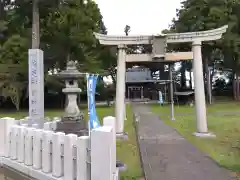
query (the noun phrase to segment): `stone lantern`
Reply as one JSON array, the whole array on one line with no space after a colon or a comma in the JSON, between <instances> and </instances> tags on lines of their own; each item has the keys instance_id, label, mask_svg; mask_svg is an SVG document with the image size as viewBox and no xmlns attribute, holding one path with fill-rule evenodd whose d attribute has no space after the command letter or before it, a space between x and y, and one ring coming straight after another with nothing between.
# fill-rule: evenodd
<instances>
[{"instance_id":1,"label":"stone lantern","mask_svg":"<svg viewBox=\"0 0 240 180\"><path fill-rule=\"evenodd\" d=\"M61 91L66 94L67 98L66 106L64 115L58 123L57 121L56 129L55 131L59 132L63 132L67 134L71 133L76 134L79 136L88 135L88 127L84 119L84 115L80 110L77 103L77 99L78 95L81 91L81 90L78 86L78 79L84 75L85 74L81 73L77 70L76 63L73 61L68 61L66 70L62 71L61 72L57 74L57 77L65 81L65 85L66 87Z\"/></svg>"}]
</instances>

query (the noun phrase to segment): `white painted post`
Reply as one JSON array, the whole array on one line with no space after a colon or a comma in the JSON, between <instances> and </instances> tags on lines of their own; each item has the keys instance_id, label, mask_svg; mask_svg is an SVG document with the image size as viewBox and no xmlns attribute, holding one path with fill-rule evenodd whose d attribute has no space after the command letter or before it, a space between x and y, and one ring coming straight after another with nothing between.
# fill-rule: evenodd
<instances>
[{"instance_id":1,"label":"white painted post","mask_svg":"<svg viewBox=\"0 0 240 180\"><path fill-rule=\"evenodd\" d=\"M36 129L34 130L33 145L33 168L37 170L41 169L42 167L42 144L43 134L43 130L41 129Z\"/></svg>"},{"instance_id":2,"label":"white painted post","mask_svg":"<svg viewBox=\"0 0 240 180\"><path fill-rule=\"evenodd\" d=\"M11 140L10 147L10 157L12 160L16 160L17 158L17 153L18 145L17 147L18 133L18 127L20 126L16 125L12 125L14 126L11 126L11 135L10 139L11 137L10 142Z\"/></svg>"},{"instance_id":3,"label":"white painted post","mask_svg":"<svg viewBox=\"0 0 240 180\"><path fill-rule=\"evenodd\" d=\"M43 129L48 131L52 130L51 127L51 122L45 122L43 126Z\"/></svg>"},{"instance_id":4,"label":"white painted post","mask_svg":"<svg viewBox=\"0 0 240 180\"><path fill-rule=\"evenodd\" d=\"M24 122L26 122L25 119L20 119L19 122L20 120L19 125L21 126L23 124L28 124Z\"/></svg>"},{"instance_id":5,"label":"white painted post","mask_svg":"<svg viewBox=\"0 0 240 180\"><path fill-rule=\"evenodd\" d=\"M125 83L126 65L125 61L126 59L126 46L124 45L119 45L118 47L118 51L117 70L117 79L116 92L116 96L115 113L117 124L116 133L121 134L122 134L124 130L125 110Z\"/></svg>"},{"instance_id":6,"label":"white painted post","mask_svg":"<svg viewBox=\"0 0 240 180\"><path fill-rule=\"evenodd\" d=\"M24 118L24 124L28 124L28 126L31 126L31 122L32 124L30 117L29 118L28 116Z\"/></svg>"},{"instance_id":7,"label":"white painted post","mask_svg":"<svg viewBox=\"0 0 240 180\"><path fill-rule=\"evenodd\" d=\"M116 121L115 119L117 118L110 116L106 116L108 117L104 117L103 120L103 125L105 126L109 126L113 128L112 130L114 134L116 134L116 130L115 129L116 125ZM111 160L113 172L116 173L116 136L113 136L112 142L113 142L111 150L112 150L111 155L112 153L112 162Z\"/></svg>"},{"instance_id":8,"label":"white painted post","mask_svg":"<svg viewBox=\"0 0 240 180\"><path fill-rule=\"evenodd\" d=\"M33 142L34 128L28 128L26 129L25 142L25 149L24 164L28 166L32 166L33 164Z\"/></svg>"},{"instance_id":9,"label":"white painted post","mask_svg":"<svg viewBox=\"0 0 240 180\"><path fill-rule=\"evenodd\" d=\"M0 132L2 136L2 137L0 141L1 143L0 145L4 145L0 147L1 151L0 152L3 156L3 153L5 157L10 157L10 144L11 132L10 134L11 130L11 126L15 125L15 120L14 118L10 118L6 117L7 118L2 118L1 121L2 121L1 124L1 128L0 126L1 130Z\"/></svg>"},{"instance_id":10,"label":"white painted post","mask_svg":"<svg viewBox=\"0 0 240 180\"><path fill-rule=\"evenodd\" d=\"M91 180L111 180L113 179L112 158L112 144L113 136L117 135L113 133L113 128L108 126L104 126L92 130L91 135Z\"/></svg>"},{"instance_id":11,"label":"white painted post","mask_svg":"<svg viewBox=\"0 0 240 180\"><path fill-rule=\"evenodd\" d=\"M195 101L196 116L197 124L197 133L207 133L208 131L207 123L206 108L206 104L205 99L203 73L202 56L201 45L201 41L194 41L192 45L194 61L193 62L193 71L194 81Z\"/></svg>"},{"instance_id":12,"label":"white painted post","mask_svg":"<svg viewBox=\"0 0 240 180\"><path fill-rule=\"evenodd\" d=\"M76 169L74 161L76 161L77 160L73 158L76 158L76 149L77 135L73 134L69 134L65 136L64 143L64 180L74 180L76 177Z\"/></svg>"},{"instance_id":13,"label":"white painted post","mask_svg":"<svg viewBox=\"0 0 240 180\"><path fill-rule=\"evenodd\" d=\"M1 136L0 141L0 157L3 156L4 156L4 152L5 142L6 137L5 128L5 121L2 117L0 120L0 138Z\"/></svg>"},{"instance_id":14,"label":"white painted post","mask_svg":"<svg viewBox=\"0 0 240 180\"><path fill-rule=\"evenodd\" d=\"M53 169L52 174L53 176L58 178L63 176L63 147L65 135L65 133L59 132L53 134L52 146L53 148Z\"/></svg>"},{"instance_id":15,"label":"white painted post","mask_svg":"<svg viewBox=\"0 0 240 180\"><path fill-rule=\"evenodd\" d=\"M29 115L32 122L31 124L38 123L41 127L44 119L44 76L43 57L43 51L39 49L29 49L28 53L29 59L28 57L29 71Z\"/></svg>"},{"instance_id":16,"label":"white painted post","mask_svg":"<svg viewBox=\"0 0 240 180\"><path fill-rule=\"evenodd\" d=\"M23 163L25 158L24 159L25 155L25 137L27 129L26 127L27 125L25 124L24 126L24 124L19 127L19 131L18 146L18 161L19 163Z\"/></svg>"},{"instance_id":17,"label":"white painted post","mask_svg":"<svg viewBox=\"0 0 240 180\"><path fill-rule=\"evenodd\" d=\"M57 125L59 121L60 123L60 119L57 119L57 121L54 117L55 120L53 120L51 126L51 130L54 131L57 129Z\"/></svg>"},{"instance_id":18,"label":"white painted post","mask_svg":"<svg viewBox=\"0 0 240 180\"><path fill-rule=\"evenodd\" d=\"M53 121L60 121L62 119L59 117L55 117L54 116Z\"/></svg>"},{"instance_id":19,"label":"white painted post","mask_svg":"<svg viewBox=\"0 0 240 180\"><path fill-rule=\"evenodd\" d=\"M91 163L89 162L88 161L88 150L90 146L90 144L89 140L90 140L89 136L80 136L82 137L78 137L77 142L77 179L75 180L90 180L90 173L89 175L90 170L88 168L88 163Z\"/></svg>"},{"instance_id":20,"label":"white painted post","mask_svg":"<svg viewBox=\"0 0 240 180\"><path fill-rule=\"evenodd\" d=\"M32 124L32 128L38 129L39 128L39 124Z\"/></svg>"},{"instance_id":21,"label":"white painted post","mask_svg":"<svg viewBox=\"0 0 240 180\"><path fill-rule=\"evenodd\" d=\"M52 151L52 144L51 144L53 133L52 131L43 131L42 148L42 171L45 173L50 173L52 170L52 157L51 153L55 153L53 152Z\"/></svg>"}]
</instances>

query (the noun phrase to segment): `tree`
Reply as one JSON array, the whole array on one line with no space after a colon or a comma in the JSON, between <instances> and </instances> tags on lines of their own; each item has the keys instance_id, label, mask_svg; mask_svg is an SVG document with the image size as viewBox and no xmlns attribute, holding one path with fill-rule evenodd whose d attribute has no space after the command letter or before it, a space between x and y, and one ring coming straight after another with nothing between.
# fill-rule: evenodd
<instances>
[{"instance_id":1,"label":"tree","mask_svg":"<svg viewBox=\"0 0 240 180\"><path fill-rule=\"evenodd\" d=\"M5 99L10 98L18 111L20 107L20 101L24 94L23 93L26 88L27 84L27 60L26 62L27 54L28 40L17 35L14 35L8 39L3 45L0 50L0 61L1 65L0 74L1 79L0 88L0 92L1 96Z\"/></svg>"},{"instance_id":2,"label":"tree","mask_svg":"<svg viewBox=\"0 0 240 180\"><path fill-rule=\"evenodd\" d=\"M225 34L223 39L216 42L208 42L203 44L202 52L203 52L204 71L207 78L207 70L208 64L212 64L214 60L213 56L213 52L220 50L224 54L224 58L228 53L228 57L231 55L229 54L236 56L238 47L239 37L238 25L239 21L239 8L240 0L217 0L219 1L212 0L186 0L182 2L182 7L177 12L177 19L173 19L173 23L171 29L177 32L182 32L199 31L212 29L217 28L228 23L229 27L228 32ZM229 59L223 58L228 64L231 60L236 61L235 66L238 60L233 60L239 58L227 58Z\"/></svg>"},{"instance_id":3,"label":"tree","mask_svg":"<svg viewBox=\"0 0 240 180\"><path fill-rule=\"evenodd\" d=\"M54 67L57 63L60 69L61 68L65 67L66 61L70 60L70 59L78 61L79 67L82 71L98 71L100 62L99 59L101 53L99 51L100 47L92 32L100 32L103 27L102 18L99 10L94 2L89 0L86 4L80 1L75 0L71 0L66 2L49 13L49 16L45 23L45 29L43 32L43 38L45 42L45 49L47 56L51 57L49 66Z\"/></svg>"},{"instance_id":4,"label":"tree","mask_svg":"<svg viewBox=\"0 0 240 180\"><path fill-rule=\"evenodd\" d=\"M44 52L45 84L47 90L60 91L63 84L47 74L49 70L64 69L66 63L69 59L78 61L79 70L83 72L90 72L99 73L103 72L102 67L105 60L101 57L108 57L109 48L103 48L94 37L93 32L108 33L102 20L102 16L98 7L94 1L90 0L85 1L81 0L71 0L67 1L57 0L50 1L44 0L19 0L11 1L3 0L0 5L0 60L1 66L0 70L1 80L0 91L2 96L11 98L18 109L20 100L23 96L23 92L27 90L27 72L28 62L27 53L29 48L31 48L32 32L32 24L39 37L36 42L32 42L32 48L36 48L40 47ZM39 33L37 26L41 26ZM41 42L38 40L41 35ZM83 83L83 79L79 82Z\"/></svg>"}]
</instances>

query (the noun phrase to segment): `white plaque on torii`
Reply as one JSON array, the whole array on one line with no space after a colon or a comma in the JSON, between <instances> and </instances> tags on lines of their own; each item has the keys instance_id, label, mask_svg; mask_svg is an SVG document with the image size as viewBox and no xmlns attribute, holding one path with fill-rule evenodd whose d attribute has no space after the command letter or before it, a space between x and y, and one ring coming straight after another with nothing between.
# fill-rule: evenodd
<instances>
[{"instance_id":1,"label":"white plaque on torii","mask_svg":"<svg viewBox=\"0 0 240 180\"><path fill-rule=\"evenodd\" d=\"M43 51L39 49L29 49L28 54L29 74L29 117L31 121L32 124L38 124L40 125L44 118L44 75L43 56Z\"/></svg>"}]
</instances>

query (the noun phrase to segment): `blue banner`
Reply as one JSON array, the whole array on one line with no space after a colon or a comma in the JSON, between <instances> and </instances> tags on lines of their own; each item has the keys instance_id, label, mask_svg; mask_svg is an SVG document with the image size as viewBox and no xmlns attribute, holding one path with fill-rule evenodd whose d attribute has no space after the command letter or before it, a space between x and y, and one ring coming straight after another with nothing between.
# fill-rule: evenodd
<instances>
[{"instance_id":1,"label":"blue banner","mask_svg":"<svg viewBox=\"0 0 240 180\"><path fill-rule=\"evenodd\" d=\"M91 75L87 74L86 76L87 80L87 88L88 104L89 120L89 130L99 127L100 127L100 122L97 116L97 114L95 104L95 99L96 87L97 83L98 75Z\"/></svg>"}]
</instances>

